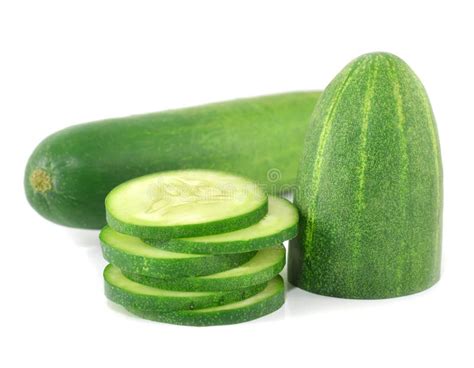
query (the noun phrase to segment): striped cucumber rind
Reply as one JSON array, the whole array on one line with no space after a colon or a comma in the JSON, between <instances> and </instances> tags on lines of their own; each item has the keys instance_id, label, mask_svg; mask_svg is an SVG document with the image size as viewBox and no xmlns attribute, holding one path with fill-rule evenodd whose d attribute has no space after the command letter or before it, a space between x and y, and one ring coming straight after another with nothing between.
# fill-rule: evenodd
<instances>
[{"instance_id":1,"label":"striped cucumber rind","mask_svg":"<svg viewBox=\"0 0 474 368\"><path fill-rule=\"evenodd\" d=\"M256 319L269 314L279 309L284 303L284 286L283 279L279 275L268 282L267 286L259 293L244 300L219 306L192 310L183 310L169 313L165 313L128 307L127 309L132 313L142 318L160 322L180 325L199 326L206 326L235 324L245 322Z\"/></svg>"},{"instance_id":2,"label":"striped cucumber rind","mask_svg":"<svg viewBox=\"0 0 474 368\"><path fill-rule=\"evenodd\" d=\"M147 276L165 278L171 278L206 275L227 270L239 266L252 258L257 252L222 255L199 255L179 253L166 251L149 245L145 243L139 238L117 232L106 225L102 230L99 236L102 248L102 252L105 259L112 264L129 273L139 274Z\"/></svg>"},{"instance_id":3,"label":"striped cucumber rind","mask_svg":"<svg viewBox=\"0 0 474 368\"><path fill-rule=\"evenodd\" d=\"M272 196L268 196L268 212L262 220L255 224L245 228L231 232L198 237L172 239L166 242L150 240L145 240L147 243L163 249L178 252L198 254L222 254L246 252L261 249L281 243L296 236L298 231L298 212L295 206L286 199Z\"/></svg>"},{"instance_id":4,"label":"striped cucumber rind","mask_svg":"<svg viewBox=\"0 0 474 368\"><path fill-rule=\"evenodd\" d=\"M299 287L319 294L349 298L386 298L416 293L432 286L440 277L442 208L442 169L439 143L435 120L425 89L408 65L393 54L375 53L362 56L351 63L329 84L317 105L306 140L298 181L298 190L295 201L301 217L299 236L289 244L289 281Z\"/></svg>"},{"instance_id":5,"label":"striped cucumber rind","mask_svg":"<svg viewBox=\"0 0 474 368\"><path fill-rule=\"evenodd\" d=\"M239 266L229 270L205 276L165 279L156 278L124 272L125 277L142 284L170 290L187 291L219 291L232 290L249 287L267 282L281 272L285 264L285 249L283 245L279 245L261 250L247 262Z\"/></svg>"},{"instance_id":6,"label":"striped cucumber rind","mask_svg":"<svg viewBox=\"0 0 474 368\"><path fill-rule=\"evenodd\" d=\"M256 223L264 217L268 210L268 199L264 191L255 183L245 178L224 172L208 170L177 170L157 173L144 176L127 181L114 188L107 196L105 200L106 214L108 224L117 231L126 234L148 239L168 240L172 238L208 235L228 232L247 227Z\"/></svg>"},{"instance_id":7,"label":"striped cucumber rind","mask_svg":"<svg viewBox=\"0 0 474 368\"><path fill-rule=\"evenodd\" d=\"M127 308L134 308L157 311L192 310L196 308L203 308L223 305L234 302L243 300L260 292L266 287L266 284L256 285L238 290L217 292L187 292L173 291L151 287L137 283L125 277L119 268L109 264L104 270L104 280L105 294L108 299Z\"/></svg>"}]
</instances>

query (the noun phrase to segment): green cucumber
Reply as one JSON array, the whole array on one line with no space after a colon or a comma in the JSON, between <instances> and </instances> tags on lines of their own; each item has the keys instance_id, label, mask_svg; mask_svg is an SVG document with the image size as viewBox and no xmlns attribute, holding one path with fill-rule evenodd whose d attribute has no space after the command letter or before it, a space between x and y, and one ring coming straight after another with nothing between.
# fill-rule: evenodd
<instances>
[{"instance_id":1,"label":"green cucumber","mask_svg":"<svg viewBox=\"0 0 474 368\"><path fill-rule=\"evenodd\" d=\"M266 214L268 210L268 203L267 196L256 184L245 178L222 172L206 170L180 170L152 174L130 180L114 188L107 196L105 200L107 223L118 232L142 238L151 238L165 240L177 237L197 236L222 233L247 227L261 220Z\"/></svg>"},{"instance_id":2,"label":"green cucumber","mask_svg":"<svg viewBox=\"0 0 474 368\"><path fill-rule=\"evenodd\" d=\"M126 272L122 271L125 276L134 281L142 284L170 290L185 291L217 291L234 290L264 283L268 281L278 274L283 268L285 264L285 248L281 245L261 250L247 262L239 266L226 271L221 272L205 276L178 278L166 279L155 278Z\"/></svg>"},{"instance_id":3,"label":"green cucumber","mask_svg":"<svg viewBox=\"0 0 474 368\"><path fill-rule=\"evenodd\" d=\"M266 284L256 285L243 289L220 292L187 292L173 291L151 287L137 283L125 277L122 273L120 269L112 265L109 265L103 270L105 293L108 299L125 307L159 311L191 310L197 308L202 308L222 305L244 299L254 295L262 291L266 286Z\"/></svg>"},{"instance_id":4,"label":"green cucumber","mask_svg":"<svg viewBox=\"0 0 474 368\"><path fill-rule=\"evenodd\" d=\"M307 138L298 179L298 189L295 202L300 212L300 235L289 244L289 281L295 285L309 291L325 295L350 298L388 298L419 292L435 284L440 276L442 205L442 170L439 142L435 120L426 92L418 78L405 62L392 54L376 53L362 56L351 63L330 83L317 105Z\"/></svg>"},{"instance_id":5,"label":"green cucumber","mask_svg":"<svg viewBox=\"0 0 474 368\"><path fill-rule=\"evenodd\" d=\"M165 250L187 253L200 254L220 254L245 252L262 249L266 247L274 245L290 239L297 235L298 217L298 211L290 202L285 199L272 196L268 196L268 212L266 216L257 223L246 228L226 233L198 237L186 238L178 238L163 242L152 240L145 240L145 242Z\"/></svg>"},{"instance_id":6,"label":"green cucumber","mask_svg":"<svg viewBox=\"0 0 474 368\"><path fill-rule=\"evenodd\" d=\"M171 278L193 276L206 275L227 270L238 266L250 260L257 252L253 252L224 255L200 255L186 254L166 251L151 246L145 243L139 238L119 233L107 226L105 226L99 235L101 243L103 256L110 263L127 272L162 278Z\"/></svg>"},{"instance_id":7,"label":"green cucumber","mask_svg":"<svg viewBox=\"0 0 474 368\"><path fill-rule=\"evenodd\" d=\"M106 120L73 126L50 135L36 147L29 160L25 171L24 184L27 199L37 212L53 222L72 227L101 229L106 223L104 201L107 194L116 186L130 179L159 171L196 168L228 171L247 176L266 188L269 193L277 193L293 189L296 179L297 166L302 152L302 145L310 117L320 92L295 92L282 94L237 100L184 109Z\"/></svg>"},{"instance_id":8,"label":"green cucumber","mask_svg":"<svg viewBox=\"0 0 474 368\"><path fill-rule=\"evenodd\" d=\"M205 326L235 324L253 320L278 310L284 303L284 284L281 276L277 276L269 281L265 289L255 295L240 301L224 305L199 309L189 310L182 310L173 312L163 313L151 310L145 310L140 308L128 307L126 309L139 317L155 321L180 325L199 326Z\"/></svg>"}]
</instances>

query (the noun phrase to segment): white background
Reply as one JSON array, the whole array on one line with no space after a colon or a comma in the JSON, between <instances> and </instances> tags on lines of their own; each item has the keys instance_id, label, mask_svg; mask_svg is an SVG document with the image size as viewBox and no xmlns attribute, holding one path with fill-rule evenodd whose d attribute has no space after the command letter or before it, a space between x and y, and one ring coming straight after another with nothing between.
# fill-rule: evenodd
<instances>
[{"instance_id":1,"label":"white background","mask_svg":"<svg viewBox=\"0 0 474 368\"><path fill-rule=\"evenodd\" d=\"M215 1L175 1L115 1L2 1L0 7L0 36L1 212L3 233L1 238L0 367L84 367L92 366L125 367L212 367L216 366L309 367L351 366L378 367L442 366L473 367L474 304L473 179L474 140L473 43L474 27L472 1L387 1ZM29 155L42 138L73 123L275 92L324 88L337 72L354 57L370 51L391 51L406 60L422 79L428 91L438 121L445 172L445 205L442 279L435 287L418 295L382 301L355 301L322 297L294 289L289 290L285 307L271 316L240 325L208 328L181 327L138 320L108 303L103 295L101 270L105 264L100 255L97 232L62 228L41 218L28 205L23 193L23 171Z\"/></svg>"}]
</instances>

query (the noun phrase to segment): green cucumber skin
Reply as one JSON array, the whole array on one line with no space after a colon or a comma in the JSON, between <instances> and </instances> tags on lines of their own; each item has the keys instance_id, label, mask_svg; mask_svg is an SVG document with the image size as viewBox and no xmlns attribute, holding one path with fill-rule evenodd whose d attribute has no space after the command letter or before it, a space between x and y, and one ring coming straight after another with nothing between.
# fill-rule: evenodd
<instances>
[{"instance_id":1,"label":"green cucumber skin","mask_svg":"<svg viewBox=\"0 0 474 368\"><path fill-rule=\"evenodd\" d=\"M200 327L222 325L236 324L251 321L269 314L277 310L283 306L285 300L283 279L278 275L280 283L280 288L278 292L265 300L255 304L248 308L244 308L235 310L228 310L202 314L195 314L196 310L182 310L173 312L165 313L128 307L126 309L131 313L141 318L150 320L160 322L178 325L196 326Z\"/></svg>"},{"instance_id":2,"label":"green cucumber skin","mask_svg":"<svg viewBox=\"0 0 474 368\"><path fill-rule=\"evenodd\" d=\"M246 214L225 219L202 224L184 225L180 225L164 227L156 227L139 225L122 222L114 217L107 210L106 217L108 225L115 230L121 233L147 239L153 239L160 242L166 242L173 238L198 236L218 234L238 230L253 225L262 219L268 213L268 203L264 202L261 206Z\"/></svg>"},{"instance_id":3,"label":"green cucumber skin","mask_svg":"<svg viewBox=\"0 0 474 368\"><path fill-rule=\"evenodd\" d=\"M300 234L290 242L289 257L289 279L291 283L310 292L337 297L372 299L402 296L425 290L437 282L440 276L442 209L442 171L440 149L436 125L430 104L424 88L419 80L407 64L394 55L383 53L363 55L351 63L330 83L318 102L306 141L298 178L298 188L295 203L300 212Z\"/></svg>"},{"instance_id":4,"label":"green cucumber skin","mask_svg":"<svg viewBox=\"0 0 474 368\"><path fill-rule=\"evenodd\" d=\"M199 254L231 254L255 251L266 248L293 238L298 234L298 226L296 223L295 225L281 231L270 236L252 239L248 241L233 241L225 243L223 242L218 244L210 242L197 242L178 238L169 240L164 242L153 239L144 239L143 241L151 245L164 250L184 253Z\"/></svg>"},{"instance_id":5,"label":"green cucumber skin","mask_svg":"<svg viewBox=\"0 0 474 368\"><path fill-rule=\"evenodd\" d=\"M257 252L251 252L228 255L214 255L185 259L159 259L130 254L124 251L112 247L101 240L102 253L105 260L124 271L130 273L139 274L147 276L163 278L170 278L206 275L223 271L239 266L252 258Z\"/></svg>"},{"instance_id":6,"label":"green cucumber skin","mask_svg":"<svg viewBox=\"0 0 474 368\"><path fill-rule=\"evenodd\" d=\"M267 284L255 285L237 290L209 293L208 295L183 297L159 297L137 294L128 291L109 283L105 275L107 268L104 271L104 290L106 297L110 300L127 308L134 308L164 312L168 312L178 310L191 310L199 308L203 308L217 306L234 302L250 297L258 293L264 289Z\"/></svg>"},{"instance_id":7,"label":"green cucumber skin","mask_svg":"<svg viewBox=\"0 0 474 368\"><path fill-rule=\"evenodd\" d=\"M237 277L231 277L223 279L212 279L204 277L193 277L171 278L166 279L150 277L123 271L121 272L129 279L142 284L169 290L184 291L222 291L235 290L265 283L280 273L283 269L285 265L285 249L282 245L283 255L280 261L272 265L257 273Z\"/></svg>"},{"instance_id":8,"label":"green cucumber skin","mask_svg":"<svg viewBox=\"0 0 474 368\"><path fill-rule=\"evenodd\" d=\"M99 229L106 224L104 201L107 193L119 184L132 178L159 171L194 168L222 170L246 176L265 186L268 192L280 192L291 189L296 182L297 165L302 153L302 144L311 113L321 92L287 93L225 102L190 108L112 119L73 126L52 134L39 144L31 155L26 168L24 183L27 199L35 210L44 217L56 223L72 227ZM50 186L43 186L43 191L36 190L39 186L32 187L32 174L39 170L46 177Z\"/></svg>"}]
</instances>

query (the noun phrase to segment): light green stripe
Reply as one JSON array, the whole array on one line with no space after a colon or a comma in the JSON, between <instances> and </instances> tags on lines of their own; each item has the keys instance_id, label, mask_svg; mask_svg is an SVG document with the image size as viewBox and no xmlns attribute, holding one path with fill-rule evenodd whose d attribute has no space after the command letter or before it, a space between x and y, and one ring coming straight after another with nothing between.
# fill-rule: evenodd
<instances>
[{"instance_id":1,"label":"light green stripe","mask_svg":"<svg viewBox=\"0 0 474 368\"><path fill-rule=\"evenodd\" d=\"M367 147L369 119L372 108L372 103L374 96L375 83L377 77L379 66L377 62L378 57L372 60L374 70L370 72L362 107L362 117L360 137L359 154L358 179L358 186L355 194L356 208L357 213L356 218L358 219L357 224L354 230L354 241L350 247L352 261L354 268L350 282L350 288L357 294L357 280L355 279L360 272L358 269L361 255L361 246L362 234L361 229L362 213L366 206L364 191L365 191L367 160Z\"/></svg>"},{"instance_id":2,"label":"light green stripe","mask_svg":"<svg viewBox=\"0 0 474 368\"><path fill-rule=\"evenodd\" d=\"M403 107L403 97L400 90L400 76L397 74L395 65L390 60L392 59L387 59L390 66L391 81L393 79L393 92L396 104L397 120L397 126L400 136L399 140L400 158L400 190L399 197L401 208L401 220L405 229L412 229L407 222L407 211L406 206L407 202L408 174L408 170L409 160L407 150L407 139L405 130L406 122L405 113ZM402 258L401 262L397 262L396 277L396 282L397 288L396 293L400 295L401 289L402 271L405 267L407 258L409 259L413 259L413 247L410 248L410 255L406 254L407 241L402 237L401 241L399 254Z\"/></svg>"},{"instance_id":3,"label":"light green stripe","mask_svg":"<svg viewBox=\"0 0 474 368\"><path fill-rule=\"evenodd\" d=\"M346 79L342 83L337 91L335 91L329 110L323 123L323 128L319 138L318 149L316 154L315 163L311 179L312 196L313 198L307 212L307 222L305 227L304 246L305 248L313 237L316 229L315 223L316 219L315 211L316 203L316 199L318 194L320 181L324 150L332 127L333 119L332 119L338 104L349 83L353 78L354 71L360 66L356 62L348 72ZM311 255L311 252L304 252L305 258L310 259Z\"/></svg>"},{"instance_id":4,"label":"light green stripe","mask_svg":"<svg viewBox=\"0 0 474 368\"><path fill-rule=\"evenodd\" d=\"M354 235L355 241L351 248L352 256L354 260L360 257L361 253L361 239L362 237L360 221L362 217L361 215L366 206L364 193L365 187L365 179L367 163L367 136L369 124L369 118L372 107L372 103L374 96L375 81L376 81L379 68L379 64L377 62L378 57L373 60L374 66L373 72L371 72L367 84L367 88L364 97L362 112L362 121L360 137L360 142L358 176L358 186L355 197L356 201L357 217L359 221L355 230Z\"/></svg>"}]
</instances>

